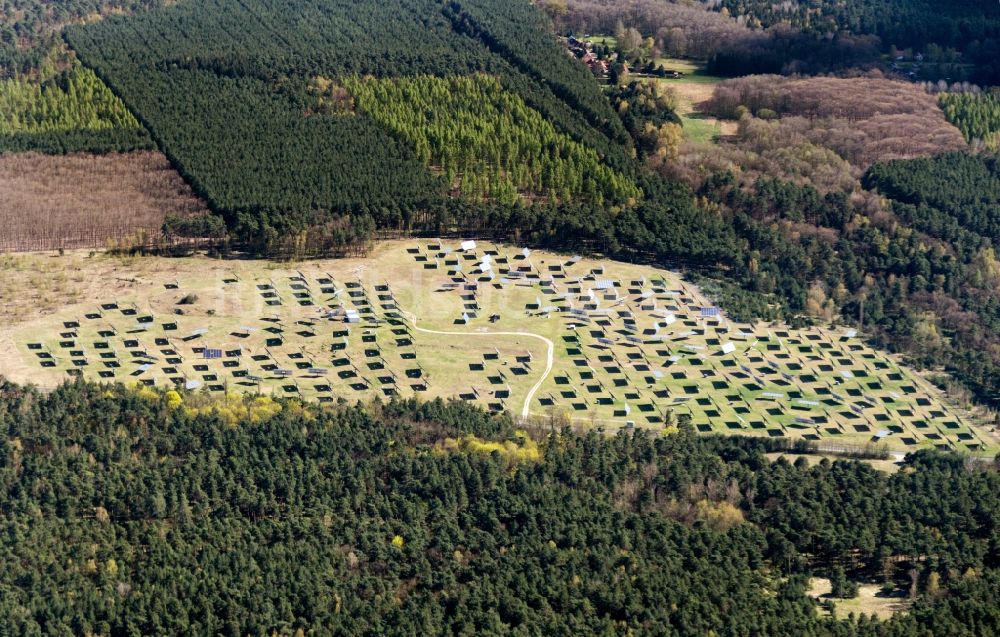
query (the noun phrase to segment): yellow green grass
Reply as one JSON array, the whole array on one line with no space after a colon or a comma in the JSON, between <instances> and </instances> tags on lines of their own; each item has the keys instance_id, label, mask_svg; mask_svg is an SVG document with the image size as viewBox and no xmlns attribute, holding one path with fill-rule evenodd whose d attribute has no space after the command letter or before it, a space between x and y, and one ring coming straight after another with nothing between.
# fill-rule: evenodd
<instances>
[{"instance_id":1,"label":"yellow green grass","mask_svg":"<svg viewBox=\"0 0 1000 637\"><path fill-rule=\"evenodd\" d=\"M598 45L602 45L607 46L613 49L617 46L617 39L611 35L592 35L580 39L583 41Z\"/></svg>"},{"instance_id":2,"label":"yellow green grass","mask_svg":"<svg viewBox=\"0 0 1000 637\"><path fill-rule=\"evenodd\" d=\"M701 61L673 58L661 58L656 61L657 65L662 65L667 69L679 72L683 76L676 78L660 78L655 80L670 89L677 98L677 113L681 119L686 138L692 142L709 143L721 136L734 134L735 130L735 123L721 121L702 113L700 105L711 97L715 85L725 78L708 75L705 71L705 63Z\"/></svg>"},{"instance_id":3,"label":"yellow green grass","mask_svg":"<svg viewBox=\"0 0 1000 637\"><path fill-rule=\"evenodd\" d=\"M932 447L987 454L997 450L994 434L968 414L947 404L942 395L921 377L837 326L794 330L780 324L745 324L701 314L713 304L676 273L645 266L594 260L483 243L470 252L457 252L458 242L416 241L381 243L370 257L289 264L203 258L123 260L103 255L24 255L0 275L5 298L15 299L1 310L0 347L11 354L0 360L0 375L52 388L74 370L88 378L163 386L195 380L198 392L256 392L314 400L366 400L397 395L457 397L520 414L531 389L542 382L526 406L536 421L611 428L631 426L659 431L687 416L698 431L814 440L831 453L875 442L900 452ZM547 345L541 338L555 342L553 371L545 376ZM47 286L55 263L69 275ZM412 329L412 315L420 328L459 333L439 336ZM344 310L358 311L362 323L346 324ZM205 359L202 348L222 350L222 358ZM494 278L480 270L487 255Z\"/></svg>"},{"instance_id":4,"label":"yellow green grass","mask_svg":"<svg viewBox=\"0 0 1000 637\"><path fill-rule=\"evenodd\" d=\"M902 595L886 596L881 593L881 587L875 584L860 584L858 588L858 596L848 599L834 598L828 597L832 589L830 580L825 578L812 578L808 594L817 599L829 599L835 603L835 616L839 619L845 619L852 613L856 616L864 615L869 616L874 615L883 620L889 619L894 613L906 611L911 606L911 601Z\"/></svg>"}]
</instances>

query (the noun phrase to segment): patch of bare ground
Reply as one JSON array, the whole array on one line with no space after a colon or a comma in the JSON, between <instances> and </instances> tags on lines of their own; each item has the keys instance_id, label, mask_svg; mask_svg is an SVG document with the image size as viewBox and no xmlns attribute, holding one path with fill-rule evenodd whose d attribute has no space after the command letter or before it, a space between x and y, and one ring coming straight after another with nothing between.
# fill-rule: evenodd
<instances>
[{"instance_id":1,"label":"patch of bare ground","mask_svg":"<svg viewBox=\"0 0 1000 637\"><path fill-rule=\"evenodd\" d=\"M112 243L126 243L158 238L165 215L192 216L207 214L207 209L162 154L154 152L136 152L124 154L51 156L34 153L1 155L0 163L0 251L18 251L105 247Z\"/></svg>"},{"instance_id":2,"label":"patch of bare ground","mask_svg":"<svg viewBox=\"0 0 1000 637\"><path fill-rule=\"evenodd\" d=\"M832 586L830 580L826 578L812 578L807 594L815 599L832 600L835 604L835 616L840 619L845 619L852 613L856 616L864 615L869 616L873 615L883 620L890 618L894 613L907 611L913 601L900 594L885 595L877 584L863 583L858 586L858 593L856 597L847 599L831 597Z\"/></svg>"}]
</instances>

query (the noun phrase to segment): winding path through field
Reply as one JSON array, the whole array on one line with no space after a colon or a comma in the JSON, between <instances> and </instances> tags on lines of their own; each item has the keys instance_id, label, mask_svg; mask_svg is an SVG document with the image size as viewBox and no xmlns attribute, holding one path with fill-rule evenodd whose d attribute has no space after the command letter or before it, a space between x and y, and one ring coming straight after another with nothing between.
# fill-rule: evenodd
<instances>
[{"instance_id":1,"label":"winding path through field","mask_svg":"<svg viewBox=\"0 0 1000 637\"><path fill-rule=\"evenodd\" d=\"M499 332L487 331L466 332L430 330L417 326L417 316L411 312L404 311L402 312L410 317L414 330L425 333L439 335L468 336L521 336L533 338L543 341L547 345L546 367L543 373L536 383L532 386L526 395L521 413L521 419L528 418L531 401L551 372L554 364L554 344L549 338L533 333L521 331L503 331Z\"/></svg>"}]
</instances>

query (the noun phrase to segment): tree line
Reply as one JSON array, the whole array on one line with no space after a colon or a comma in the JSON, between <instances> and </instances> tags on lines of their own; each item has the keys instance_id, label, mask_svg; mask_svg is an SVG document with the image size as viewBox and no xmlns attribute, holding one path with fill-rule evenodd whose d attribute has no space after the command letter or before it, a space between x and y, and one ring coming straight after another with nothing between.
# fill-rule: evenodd
<instances>
[{"instance_id":1,"label":"tree line","mask_svg":"<svg viewBox=\"0 0 1000 637\"><path fill-rule=\"evenodd\" d=\"M967 0L939 3L924 0L883 2L864 0L848 2L778 3L762 0L722 0L696 5L648 0L551 0L544 5L561 31L568 33L616 33L620 27L638 30L641 37L652 38L658 50L668 56L707 59L711 73L728 76L765 73L804 74L842 72L855 68L893 69L892 60L883 61L884 53L896 58L899 51L921 52L921 63L912 68L916 77L935 81L948 77L951 81L970 80L989 85L1000 83L1000 13L995 5Z\"/></svg>"}]
</instances>

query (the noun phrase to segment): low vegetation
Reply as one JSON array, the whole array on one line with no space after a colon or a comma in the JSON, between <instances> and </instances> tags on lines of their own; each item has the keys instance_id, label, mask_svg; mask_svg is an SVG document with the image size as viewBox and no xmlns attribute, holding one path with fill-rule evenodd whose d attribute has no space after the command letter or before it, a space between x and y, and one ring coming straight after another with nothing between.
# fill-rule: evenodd
<instances>
[{"instance_id":1,"label":"low vegetation","mask_svg":"<svg viewBox=\"0 0 1000 637\"><path fill-rule=\"evenodd\" d=\"M839 327L791 328L778 322L750 323L730 317L724 323L700 315L713 302L670 272L610 261L575 260L537 250L526 257L517 247L498 245L455 253L453 245L392 242L378 246L370 258L285 265L153 257L115 268L116 286L106 291L78 291L73 298L96 295L91 301L70 304L54 316L8 321L6 330L16 347L0 367L6 377L50 387L70 375L96 380L127 380L160 387L203 387L209 396L238 392L289 396L332 405L338 398L453 397L494 410L507 410L550 426L641 428L670 432L683 420L702 433L736 433L876 455L931 447L992 456L998 445L988 425L949 404L926 380ZM79 266L94 279L102 277L107 260L70 254L60 258L69 272ZM835 302L809 297L808 308L829 321L836 316ZM52 258L20 264L26 276L42 275ZM36 291L11 287L6 293L30 308ZM593 291L597 272L614 287ZM502 449L462 441L462 447L489 451ZM552 341L552 365L549 371L545 339ZM464 274L471 291L454 283ZM205 350L219 350L220 356L207 358Z\"/></svg>"}]
</instances>

